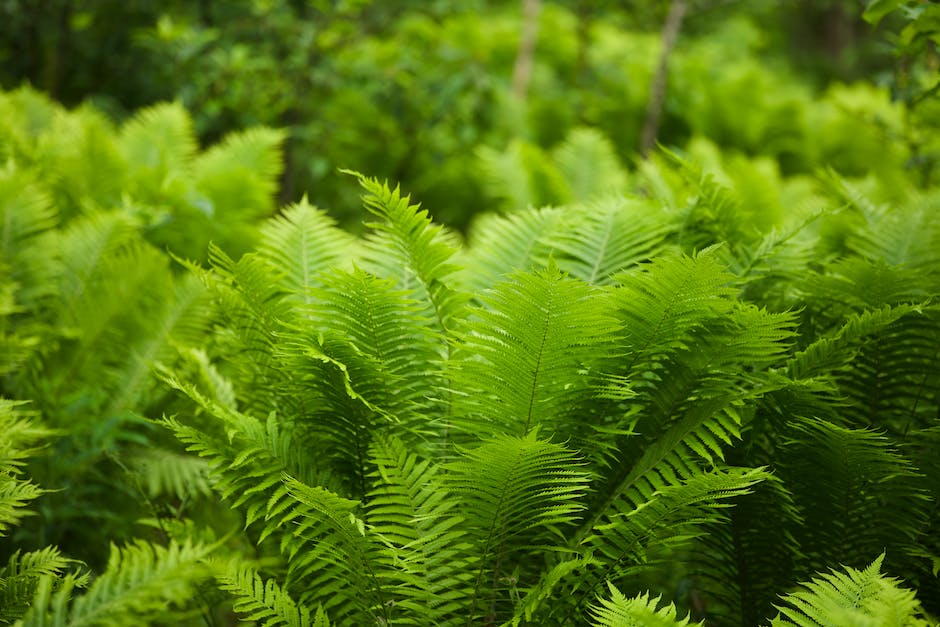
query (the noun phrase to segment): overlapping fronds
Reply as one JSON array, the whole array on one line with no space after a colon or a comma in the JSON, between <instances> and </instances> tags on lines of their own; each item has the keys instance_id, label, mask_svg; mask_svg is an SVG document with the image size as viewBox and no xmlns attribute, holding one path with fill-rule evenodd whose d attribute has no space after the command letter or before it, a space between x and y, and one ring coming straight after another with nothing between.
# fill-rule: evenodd
<instances>
[{"instance_id":1,"label":"overlapping fronds","mask_svg":"<svg viewBox=\"0 0 940 627\"><path fill-rule=\"evenodd\" d=\"M275 207L275 197L278 187L278 179L283 168L280 147L285 138L284 131L261 127L256 127L245 131L228 135L220 142L192 160L192 174L194 184L211 204L208 209L210 214L217 214L230 220L263 217L271 214Z\"/></svg>"},{"instance_id":2,"label":"overlapping fronds","mask_svg":"<svg viewBox=\"0 0 940 627\"><path fill-rule=\"evenodd\" d=\"M599 597L599 605L595 605L590 608L592 623L595 627L685 627L689 625L703 625L703 623L690 623L689 618L680 619L674 604L665 604L660 608L661 597L651 598L648 592L629 599L613 585L609 583L610 598Z\"/></svg>"},{"instance_id":3,"label":"overlapping fronds","mask_svg":"<svg viewBox=\"0 0 940 627\"><path fill-rule=\"evenodd\" d=\"M140 541L121 547L112 546L110 559L104 572L93 581L84 594L72 597L77 580L72 576L61 579L57 590L52 591L54 575L46 575L42 577L29 611L18 624L24 627L80 625L120 626L136 623L144 623L157 618L166 619L174 615L169 606L185 606L190 603L195 585L209 574L200 562L208 553L208 548L196 545L170 543L167 547Z\"/></svg>"},{"instance_id":4,"label":"overlapping fronds","mask_svg":"<svg viewBox=\"0 0 940 627\"><path fill-rule=\"evenodd\" d=\"M292 299L299 303L309 303L312 299L312 290L321 285L321 274L338 265L344 265L356 241L344 231L338 228L333 220L324 212L309 204L305 197L301 201L282 210L281 214L267 221L261 230L262 236L258 246L258 252L280 275L280 281Z\"/></svg>"},{"instance_id":5,"label":"overlapping fronds","mask_svg":"<svg viewBox=\"0 0 940 627\"><path fill-rule=\"evenodd\" d=\"M831 625L850 627L872 627L884 625L896 625L900 627L927 627L931 624L924 617L913 591L900 586L898 580L882 575L881 570L885 555L883 554L862 571L851 567L821 575L803 584L803 588L784 597L785 605L777 607L781 611L771 622L771 627L827 627Z\"/></svg>"},{"instance_id":6,"label":"overlapping fronds","mask_svg":"<svg viewBox=\"0 0 940 627\"><path fill-rule=\"evenodd\" d=\"M383 546L385 568L381 576L397 610L397 620L406 623L444 625L459 621L477 556L473 554L466 530L462 525L466 517L438 465L428 460L420 459L396 439L381 437L374 440L371 447L372 460L376 467L373 479L373 487L367 498L366 525Z\"/></svg>"},{"instance_id":7,"label":"overlapping fronds","mask_svg":"<svg viewBox=\"0 0 940 627\"><path fill-rule=\"evenodd\" d=\"M36 422L34 413L22 410L23 403L0 398L0 433L4 434L0 442L0 537L7 535L9 529L20 521L22 517L29 513L26 509L29 502L43 494L44 490L22 476L23 470L26 460L37 452L37 447L42 441L50 436L51 432Z\"/></svg>"},{"instance_id":8,"label":"overlapping fronds","mask_svg":"<svg viewBox=\"0 0 940 627\"><path fill-rule=\"evenodd\" d=\"M461 334L453 359L454 412L457 425L478 433L510 433L522 435L541 425L547 430L563 430L567 420L580 410L578 405L593 394L591 368L605 352L597 350L611 343L618 331L609 294L584 282L564 276L553 263L547 269L534 273L517 272L482 296L483 306L474 311Z\"/></svg>"},{"instance_id":9,"label":"overlapping fronds","mask_svg":"<svg viewBox=\"0 0 940 627\"><path fill-rule=\"evenodd\" d=\"M32 601L39 579L45 576L58 577L75 562L68 558L56 547L47 547L41 550L27 552L15 551L4 566L0 568L0 624L9 624L24 614Z\"/></svg>"},{"instance_id":10,"label":"overlapping fronds","mask_svg":"<svg viewBox=\"0 0 940 627\"><path fill-rule=\"evenodd\" d=\"M605 579L612 580L644 569L667 549L673 549L704 533L706 524L725 520L724 509L734 505L725 501L750 493L755 485L768 477L766 470L747 468L727 468L694 474L686 478L664 477L649 481L650 485L663 485L660 489L645 494L642 501L632 505L625 499L614 504L606 510L600 520L595 518L583 542L603 564L595 570L591 585L583 589L587 593Z\"/></svg>"},{"instance_id":11,"label":"overlapping fronds","mask_svg":"<svg viewBox=\"0 0 940 627\"><path fill-rule=\"evenodd\" d=\"M471 293L476 294L493 287L498 281L513 272L521 270L535 270L545 264L551 250L544 242L546 235L555 232L564 214L564 210L553 208L528 208L505 216L486 214L477 219L471 232L469 248L461 251L461 270L459 274L460 283Z\"/></svg>"},{"instance_id":12,"label":"overlapping fronds","mask_svg":"<svg viewBox=\"0 0 940 627\"><path fill-rule=\"evenodd\" d=\"M591 284L611 284L615 274L662 255L667 247L667 238L675 228L668 215L652 203L612 195L581 206L568 208L554 232L543 240L545 246L552 250L560 268Z\"/></svg>"},{"instance_id":13,"label":"overlapping fronds","mask_svg":"<svg viewBox=\"0 0 940 627\"><path fill-rule=\"evenodd\" d=\"M375 230L375 237L370 240L366 257L374 267L375 275L393 277L401 288L414 290L419 300L428 302L437 324L442 332L450 332L455 318L465 298L448 284L456 268L450 261L456 250L451 241L444 233L442 227L433 223L426 211L410 203L410 197L402 195L399 188L392 189L385 183L353 173L366 193L363 198L366 209L380 220L367 224Z\"/></svg>"},{"instance_id":14,"label":"overlapping fronds","mask_svg":"<svg viewBox=\"0 0 940 627\"><path fill-rule=\"evenodd\" d=\"M210 562L212 573L219 583L221 589L231 594L235 599L232 609L245 621L253 621L261 627L276 627L282 625L289 627L319 627L326 618L320 611L317 620L306 606L296 603L277 583L274 579L262 579L261 575L250 566L234 561L229 561L224 563Z\"/></svg>"},{"instance_id":15,"label":"overlapping fronds","mask_svg":"<svg viewBox=\"0 0 940 627\"><path fill-rule=\"evenodd\" d=\"M781 452L778 472L791 491L805 523L794 531L803 552L815 571L840 561L849 564L858 564L874 551L886 549L899 556L917 543L925 525L929 498L924 492L913 464L899 453L886 437L867 429L851 429L819 420L804 419L791 422L789 434L791 441Z\"/></svg>"},{"instance_id":16,"label":"overlapping fronds","mask_svg":"<svg viewBox=\"0 0 940 627\"><path fill-rule=\"evenodd\" d=\"M511 600L510 591L516 584L513 579L533 577L528 569L536 564L516 563L516 556L525 548L544 544L575 522L583 508L581 499L587 487L587 475L578 454L562 445L539 439L537 429L522 437L503 436L462 452L464 459L452 463L448 480L461 501L469 534L473 539L480 559L467 620L482 614L511 612L505 605ZM534 585L534 579L520 585Z\"/></svg>"}]
</instances>

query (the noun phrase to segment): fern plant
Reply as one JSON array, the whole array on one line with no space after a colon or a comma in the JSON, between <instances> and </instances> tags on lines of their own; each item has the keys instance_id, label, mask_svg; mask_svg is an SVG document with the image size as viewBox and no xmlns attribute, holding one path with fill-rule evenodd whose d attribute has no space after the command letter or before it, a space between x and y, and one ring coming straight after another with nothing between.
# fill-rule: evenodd
<instances>
[{"instance_id":1,"label":"fern plant","mask_svg":"<svg viewBox=\"0 0 940 627\"><path fill-rule=\"evenodd\" d=\"M925 309L904 303L822 331L819 338L801 336L804 313L774 312L746 300L753 265L728 264L737 258L760 259L793 238L749 238L688 255L680 254L682 222L637 201L615 200L580 208L567 215L535 209L485 221L486 230L464 250L396 189L360 176L373 231L358 243L344 236L315 208L301 203L270 224L258 252L236 261L216 250L212 270L195 269L224 315L211 379L164 368L162 378L192 401L199 420L170 417L162 421L192 450L209 461L216 488L243 516L260 558L281 557L265 574L240 574L256 590L243 607L260 617L317 607L338 624L562 624L615 620L621 602L597 605L610 584L639 593L653 587L716 624L754 624L770 615L778 595L817 570L866 554L890 537L896 567L916 580L919 547L935 500L911 456L852 419L837 374L851 365L859 341ZM680 564L677 574L708 606L697 606L662 579L666 564ZM816 484L811 478L825 460L839 461L848 449L858 456ZM864 524L892 497L904 513L872 528ZM857 496L840 518L825 513L835 500L826 489ZM647 597L636 597L635 611L668 620ZM658 226L651 230L616 228L634 218ZM767 283L798 279L797 271L761 276ZM848 532L838 525L857 520L858 529ZM782 257L794 266L808 257Z\"/></svg>"}]
</instances>

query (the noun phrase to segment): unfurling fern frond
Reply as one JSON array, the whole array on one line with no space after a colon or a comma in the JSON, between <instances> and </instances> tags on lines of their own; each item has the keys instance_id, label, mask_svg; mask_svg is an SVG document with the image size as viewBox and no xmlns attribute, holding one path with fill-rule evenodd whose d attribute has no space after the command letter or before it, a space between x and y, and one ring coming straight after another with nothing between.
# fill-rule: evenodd
<instances>
[{"instance_id":1,"label":"unfurling fern frond","mask_svg":"<svg viewBox=\"0 0 940 627\"><path fill-rule=\"evenodd\" d=\"M201 561L210 552L205 547L172 543L166 547L139 541L121 548L113 546L106 570L92 582L85 593L69 600L78 581L75 577L64 577L55 592L51 591L53 576L47 575L43 577L29 610L19 624L25 627L80 625L120 626L145 623L158 617L165 620L173 616L170 606L184 607L191 602L194 586L208 575Z\"/></svg>"},{"instance_id":2,"label":"unfurling fern frond","mask_svg":"<svg viewBox=\"0 0 940 627\"><path fill-rule=\"evenodd\" d=\"M658 609L661 597L651 598L648 592L629 599L612 584L608 584L611 597L608 599L603 597L599 597L599 605L591 606L592 625L596 627L685 627L691 625L697 625L701 627L704 623L689 623L690 618L679 619L677 610L673 604L666 604Z\"/></svg>"},{"instance_id":3,"label":"unfurling fern frond","mask_svg":"<svg viewBox=\"0 0 940 627\"><path fill-rule=\"evenodd\" d=\"M881 567L886 555L882 554L864 570L857 570L851 567L821 575L804 584L802 589L783 597L786 605L777 607L781 611L771 622L771 627L827 627L837 625L841 627L878 627L886 625L896 625L900 627L929 627L930 623L924 618L913 591L901 587L898 580L881 575Z\"/></svg>"}]
</instances>

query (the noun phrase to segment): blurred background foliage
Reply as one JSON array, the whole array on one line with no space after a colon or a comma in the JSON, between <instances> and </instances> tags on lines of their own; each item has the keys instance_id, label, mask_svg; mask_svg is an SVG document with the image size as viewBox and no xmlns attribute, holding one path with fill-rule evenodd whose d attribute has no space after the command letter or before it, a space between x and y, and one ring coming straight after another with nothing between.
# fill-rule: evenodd
<instances>
[{"instance_id":1,"label":"blurred background foliage","mask_svg":"<svg viewBox=\"0 0 940 627\"><path fill-rule=\"evenodd\" d=\"M307 197L354 230L358 191L337 169L348 168L396 181L434 211L436 218L462 230L484 209L578 201L586 193L564 179L565 153L572 168L588 153L601 151L624 172L634 171L670 2L579 0L529 2L539 10L526 18L522 1L468 0L3 0L0 4L0 84L7 91L28 84L71 108L87 101L120 125L141 107L176 100L189 112L194 140L206 148L236 130L262 125L283 132L283 166L274 207ZM679 152L711 142L727 160L761 157L756 167L783 177L807 175L828 166L851 178L875 172L900 185L928 186L937 179L940 109L936 96L938 8L934 2L835 0L690 0L670 64L657 141ZM537 28L530 78L521 94L513 81L526 19ZM612 182L623 191L638 191L633 177Z\"/></svg>"}]
</instances>

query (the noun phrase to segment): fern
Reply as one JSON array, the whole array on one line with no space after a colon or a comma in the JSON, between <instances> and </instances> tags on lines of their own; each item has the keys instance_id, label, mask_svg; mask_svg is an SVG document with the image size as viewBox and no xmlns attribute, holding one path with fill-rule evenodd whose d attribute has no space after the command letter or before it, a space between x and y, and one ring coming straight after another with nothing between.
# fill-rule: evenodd
<instances>
[{"instance_id":1,"label":"fern","mask_svg":"<svg viewBox=\"0 0 940 627\"><path fill-rule=\"evenodd\" d=\"M822 575L805 584L802 589L783 597L787 605L779 607L780 613L771 622L771 627L823 627L829 625L844 625L848 627L862 627L878 625L929 626L928 620L923 620L919 604L915 599L912 591L900 587L897 581L881 574L884 553L864 569L860 571L847 566L843 572L835 571Z\"/></svg>"},{"instance_id":2,"label":"fern","mask_svg":"<svg viewBox=\"0 0 940 627\"><path fill-rule=\"evenodd\" d=\"M209 552L204 547L172 544L166 547L139 542L120 548L112 546L111 556L104 572L92 582L85 593L69 599L78 580L66 576L56 592L51 592L52 575L43 576L29 611L17 624L26 627L34 625L120 625L166 617L168 604L183 605L189 602L194 585L207 575L199 561Z\"/></svg>"},{"instance_id":3,"label":"fern","mask_svg":"<svg viewBox=\"0 0 940 627\"><path fill-rule=\"evenodd\" d=\"M541 425L553 430L562 427L585 399L592 394L590 367L597 362L595 349L611 341L617 330L612 304L605 293L562 275L555 265L535 274L516 273L481 298L484 304L467 325L455 350L453 379L457 395L454 401L455 423L478 434L511 433L522 435Z\"/></svg>"},{"instance_id":4,"label":"fern","mask_svg":"<svg viewBox=\"0 0 940 627\"><path fill-rule=\"evenodd\" d=\"M41 578L46 576L54 578L64 576L65 570L72 565L75 561L64 556L57 547L47 547L37 551L27 552L15 551L4 566L0 570L0 624L10 624L26 612L33 598L36 586Z\"/></svg>"},{"instance_id":5,"label":"fern","mask_svg":"<svg viewBox=\"0 0 940 627\"><path fill-rule=\"evenodd\" d=\"M246 621L254 621L263 627L274 627L280 625L291 627L311 627L321 625L325 620L312 620L311 613L305 605L295 603L272 579L265 580L249 566L233 562L212 564L212 570L222 589L236 598L232 609Z\"/></svg>"},{"instance_id":6,"label":"fern","mask_svg":"<svg viewBox=\"0 0 940 627\"><path fill-rule=\"evenodd\" d=\"M371 240L369 257L378 269L386 268L389 263L395 264L388 269L404 289L414 289L419 300L427 300L441 332L450 332L454 317L462 305L462 296L447 284L448 277L457 269L449 261L456 251L438 226L433 224L426 212L410 204L410 197L403 197L398 188L393 190L375 180L356 174L366 194L363 198L366 208L381 221L368 224L375 229L376 236ZM380 270L375 273L381 277L387 275Z\"/></svg>"},{"instance_id":7,"label":"fern","mask_svg":"<svg viewBox=\"0 0 940 627\"><path fill-rule=\"evenodd\" d=\"M465 594L475 561L466 529L461 525L466 519L441 468L427 460L421 460L400 442L392 438L378 438L372 443L371 454L376 467L372 492L368 495L366 521L369 529L384 547L386 565L382 576L386 588L393 597L389 600L396 608L396 621L431 622L436 625L452 624L460 620Z\"/></svg>"},{"instance_id":8,"label":"fern","mask_svg":"<svg viewBox=\"0 0 940 627\"><path fill-rule=\"evenodd\" d=\"M579 469L580 461L573 452L560 445L537 439L537 429L520 438L505 436L464 452L466 460L453 462L451 482L466 507L469 528L475 538L480 561L467 614L467 625L478 615L482 604L484 615L500 615L500 595L505 602L506 590L515 583L511 580L528 575L522 565L514 563L517 549L545 543L564 526L572 524L583 507L578 501L586 488L587 476Z\"/></svg>"},{"instance_id":9,"label":"fern","mask_svg":"<svg viewBox=\"0 0 940 627\"><path fill-rule=\"evenodd\" d=\"M28 513L25 509L28 503L45 492L35 484L22 478L22 468L27 458L35 454L38 443L52 435L50 431L36 423L34 413L25 411L19 408L25 403L0 399L0 432L4 432L4 438L0 444L0 537L7 535L10 528L18 523Z\"/></svg>"},{"instance_id":10,"label":"fern","mask_svg":"<svg viewBox=\"0 0 940 627\"><path fill-rule=\"evenodd\" d=\"M610 583L611 599L600 598L600 605L591 608L592 618L592 625L599 627L683 627L690 625L689 618L679 619L675 608L671 603L657 610L661 597L651 599L648 593L629 599ZM703 623L690 623L696 625L703 625Z\"/></svg>"}]
</instances>

